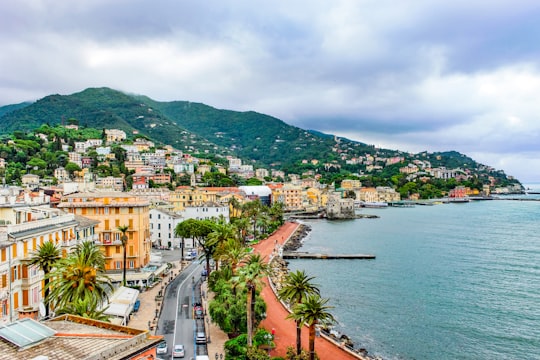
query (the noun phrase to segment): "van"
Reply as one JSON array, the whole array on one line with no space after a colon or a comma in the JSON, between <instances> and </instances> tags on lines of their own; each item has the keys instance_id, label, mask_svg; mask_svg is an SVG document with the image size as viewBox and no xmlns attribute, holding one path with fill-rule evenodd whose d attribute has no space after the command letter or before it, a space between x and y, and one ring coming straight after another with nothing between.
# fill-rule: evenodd
<instances>
[{"instance_id":1,"label":"van","mask_svg":"<svg viewBox=\"0 0 540 360\"><path fill-rule=\"evenodd\" d=\"M206 337L205 332L197 332L196 335L196 344L206 344Z\"/></svg>"}]
</instances>

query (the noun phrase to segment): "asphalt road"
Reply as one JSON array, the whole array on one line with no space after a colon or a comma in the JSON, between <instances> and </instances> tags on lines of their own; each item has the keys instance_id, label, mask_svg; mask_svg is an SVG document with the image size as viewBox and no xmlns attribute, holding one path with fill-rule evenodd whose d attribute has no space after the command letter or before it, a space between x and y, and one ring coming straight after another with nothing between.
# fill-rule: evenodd
<instances>
[{"instance_id":1,"label":"asphalt road","mask_svg":"<svg viewBox=\"0 0 540 360\"><path fill-rule=\"evenodd\" d=\"M199 260L194 260L191 264L184 269L169 285L166 289L156 332L157 335L163 335L168 345L168 353L160 356L168 359L172 359L172 350L175 344L183 344L185 349L185 359L195 358L197 354L206 354L206 345L195 345L195 333L198 322L199 327L203 326L204 332L204 319L197 322L193 315L193 306L194 302L200 302L200 294L201 274L204 263L200 265Z\"/></svg>"}]
</instances>

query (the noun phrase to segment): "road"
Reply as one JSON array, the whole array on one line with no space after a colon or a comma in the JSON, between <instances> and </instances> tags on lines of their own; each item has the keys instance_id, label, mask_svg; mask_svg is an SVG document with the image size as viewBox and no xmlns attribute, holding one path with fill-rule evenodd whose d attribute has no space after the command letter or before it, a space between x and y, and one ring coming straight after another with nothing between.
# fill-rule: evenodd
<instances>
[{"instance_id":1,"label":"road","mask_svg":"<svg viewBox=\"0 0 540 360\"><path fill-rule=\"evenodd\" d=\"M180 273L169 285L166 289L156 332L157 335L163 335L168 345L168 353L161 357L168 358L172 358L172 350L175 344L183 344L185 348L185 357L189 359L191 357L195 358L197 354L206 354L206 345L195 345L195 340L196 321L193 316L193 306L194 302L200 302L200 295L201 273L204 266L196 259ZM202 324L204 332L204 320L198 320L199 328Z\"/></svg>"}]
</instances>

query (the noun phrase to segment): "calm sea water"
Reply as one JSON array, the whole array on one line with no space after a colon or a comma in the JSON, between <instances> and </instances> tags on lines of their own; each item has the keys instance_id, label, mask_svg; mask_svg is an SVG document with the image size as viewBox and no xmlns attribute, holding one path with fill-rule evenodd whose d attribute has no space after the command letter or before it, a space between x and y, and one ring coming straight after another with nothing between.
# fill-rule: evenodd
<instances>
[{"instance_id":1,"label":"calm sea water","mask_svg":"<svg viewBox=\"0 0 540 360\"><path fill-rule=\"evenodd\" d=\"M454 204L447 204L409 208L365 209L365 213L380 215L380 219L363 219L347 221L306 220L313 230L305 240L301 251L333 253L368 253L377 255L376 260L290 260L290 270L304 269L314 277L324 297L330 298L333 313L338 321L337 330L351 337L357 346L366 348L371 355L377 355L387 359L540 359L540 201L503 201L496 200Z\"/></svg>"}]
</instances>

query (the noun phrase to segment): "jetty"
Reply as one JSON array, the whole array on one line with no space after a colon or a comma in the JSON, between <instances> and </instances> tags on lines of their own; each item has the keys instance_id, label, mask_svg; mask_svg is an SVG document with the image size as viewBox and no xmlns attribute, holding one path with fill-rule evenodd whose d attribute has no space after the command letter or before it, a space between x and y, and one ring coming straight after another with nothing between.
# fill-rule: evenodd
<instances>
[{"instance_id":1,"label":"jetty","mask_svg":"<svg viewBox=\"0 0 540 360\"><path fill-rule=\"evenodd\" d=\"M325 254L319 253L297 252L283 252L282 257L284 259L362 259L366 260L375 259L377 256L370 254Z\"/></svg>"}]
</instances>

